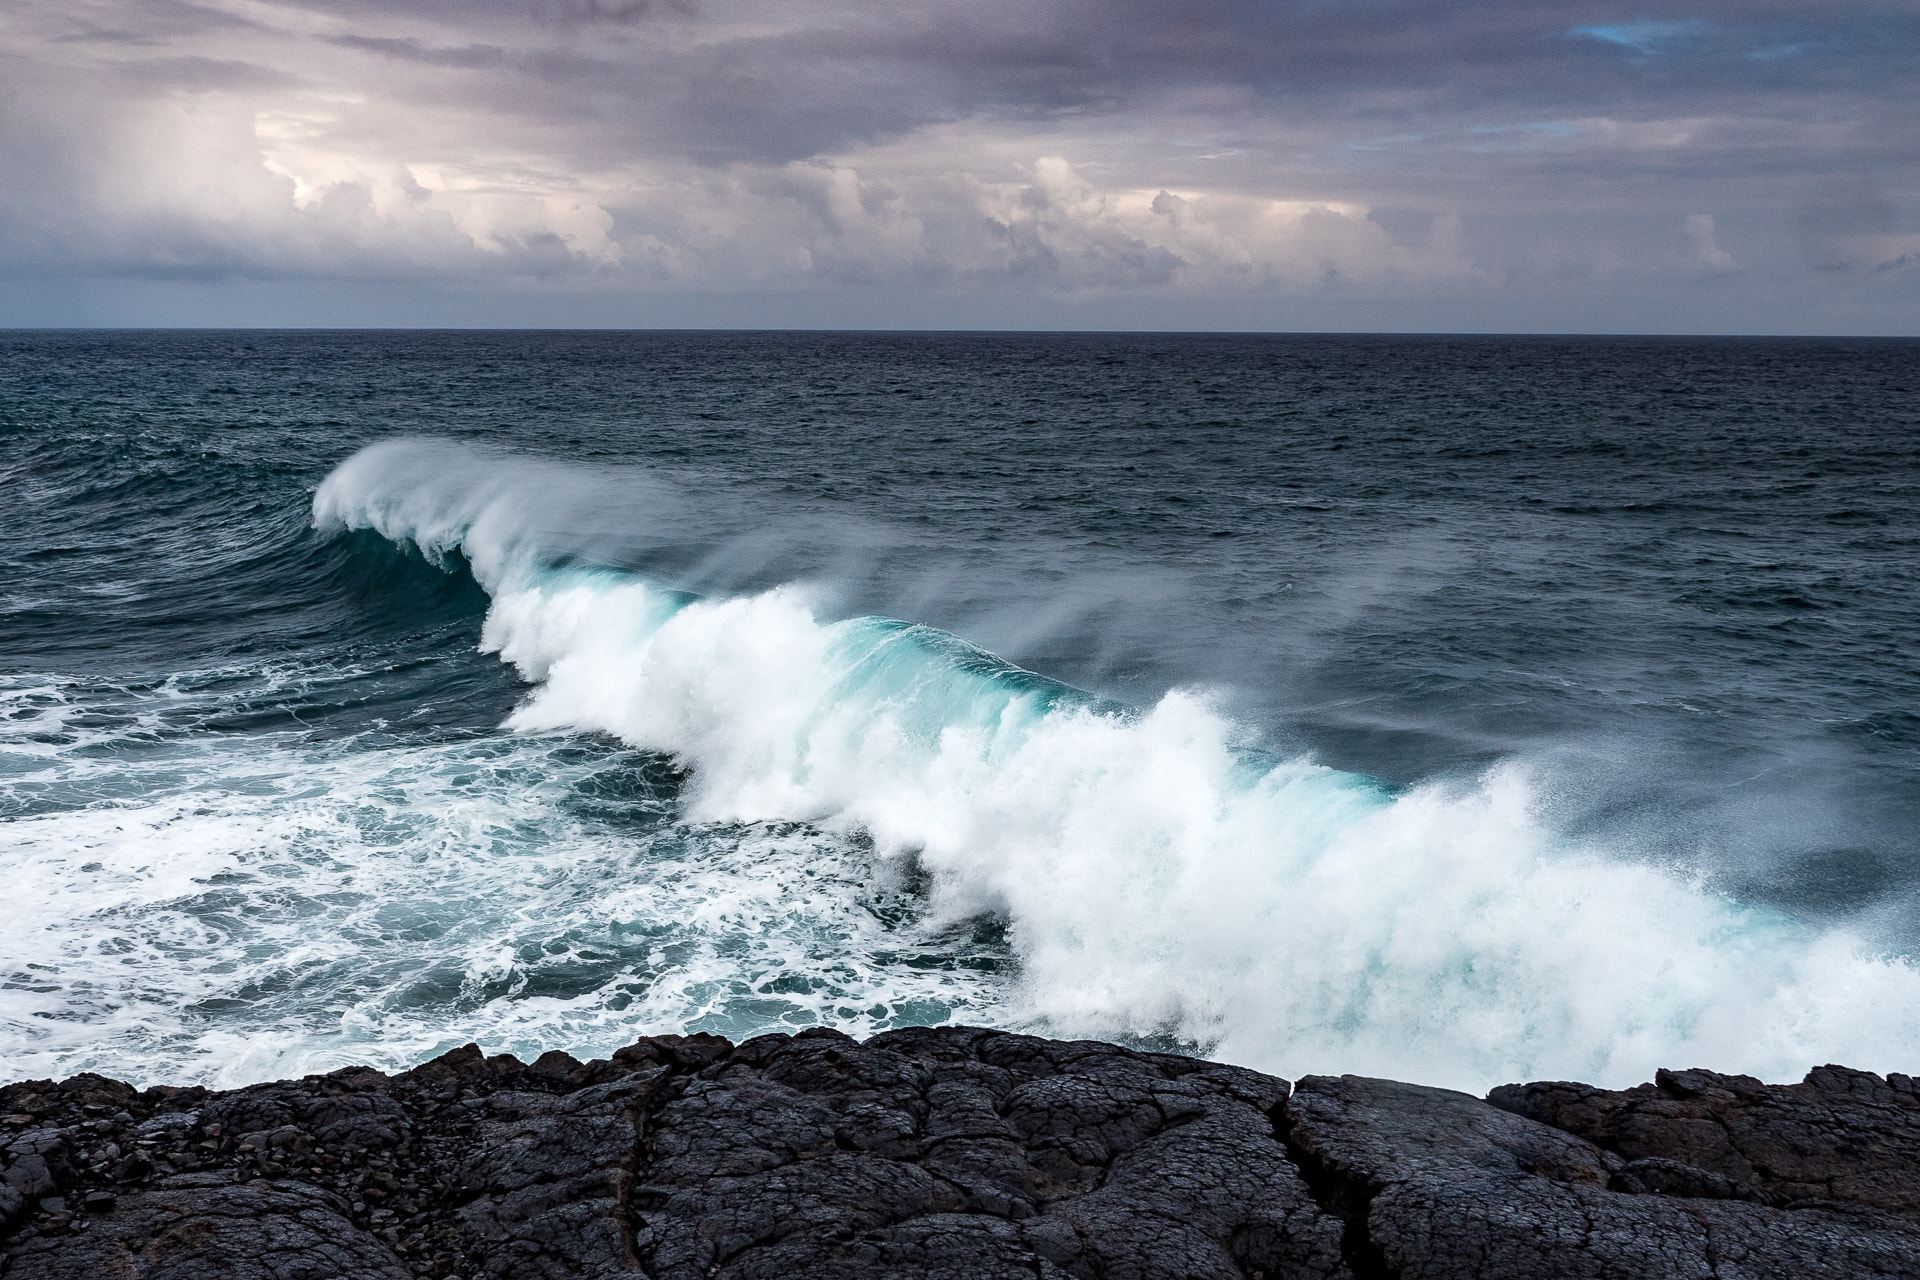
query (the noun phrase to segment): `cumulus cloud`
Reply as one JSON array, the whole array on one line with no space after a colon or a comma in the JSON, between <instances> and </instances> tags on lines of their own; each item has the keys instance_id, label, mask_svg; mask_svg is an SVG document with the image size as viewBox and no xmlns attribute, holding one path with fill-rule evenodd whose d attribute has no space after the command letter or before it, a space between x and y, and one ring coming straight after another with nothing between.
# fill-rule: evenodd
<instances>
[{"instance_id":1,"label":"cumulus cloud","mask_svg":"<svg viewBox=\"0 0 1920 1280\"><path fill-rule=\"evenodd\" d=\"M1713 216L1709 214L1696 213L1688 215L1685 222L1685 234L1694 259L1700 268L1711 271L1735 270L1734 259L1718 244Z\"/></svg>"},{"instance_id":2,"label":"cumulus cloud","mask_svg":"<svg viewBox=\"0 0 1920 1280\"><path fill-rule=\"evenodd\" d=\"M1597 282L1657 289L1715 276L1898 274L1920 249L1901 221L1917 197L1914 48L1920 21L1907 5L1710 1L1683 10L1469 0L1330 6L1311 0L1022 0L828 0L801 8L750 0L17 0L0 41L0 271L17 277L593 283L623 289L916 288L1060 294L1378 299L1547 294ZM1683 245L1646 252L1679 222ZM1872 198L1847 192L1872 174Z\"/></svg>"}]
</instances>

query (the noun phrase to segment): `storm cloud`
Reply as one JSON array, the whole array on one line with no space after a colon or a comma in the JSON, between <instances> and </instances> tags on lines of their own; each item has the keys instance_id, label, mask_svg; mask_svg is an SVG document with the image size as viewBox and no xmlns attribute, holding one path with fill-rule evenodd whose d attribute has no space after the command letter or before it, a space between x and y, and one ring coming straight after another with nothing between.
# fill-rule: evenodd
<instances>
[{"instance_id":1,"label":"storm cloud","mask_svg":"<svg viewBox=\"0 0 1920 1280\"><path fill-rule=\"evenodd\" d=\"M153 321L190 295L203 322L244 292L252 321L311 322L314 291L361 298L348 320L458 323L484 298L495 321L671 320L661 303L718 323L961 323L1256 327L1728 329L1913 333L1920 314L1920 13L1909 3L1610 4L1257 0L833 0L799 7L760 0L82 0L14 0L0 42L0 322Z\"/></svg>"}]
</instances>

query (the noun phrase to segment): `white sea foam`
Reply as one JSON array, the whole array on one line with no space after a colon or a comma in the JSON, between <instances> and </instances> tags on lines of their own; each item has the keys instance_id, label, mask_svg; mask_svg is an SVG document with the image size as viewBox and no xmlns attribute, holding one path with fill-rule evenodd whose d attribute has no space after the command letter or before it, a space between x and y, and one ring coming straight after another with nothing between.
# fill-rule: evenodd
<instances>
[{"instance_id":1,"label":"white sea foam","mask_svg":"<svg viewBox=\"0 0 1920 1280\"><path fill-rule=\"evenodd\" d=\"M591 799L637 766L631 752L583 751L555 737L371 748L359 742L311 742L289 735L157 742L135 721L114 741L100 731L64 732L49 703L85 714L84 692L42 680L0 690L0 705L28 711L0 719L0 795L12 812L0 854L0 1080L95 1069L133 1080L240 1084L364 1061L395 1070L469 1039L529 1056L554 1047L601 1055L643 1033L697 1028L738 1036L830 1022L865 1032L951 1017L992 1018L1001 983L974 946L929 931L872 851L790 825L685 826L660 822L661 806L643 798L596 804Z\"/></svg>"},{"instance_id":2,"label":"white sea foam","mask_svg":"<svg viewBox=\"0 0 1920 1280\"><path fill-rule=\"evenodd\" d=\"M330 477L314 502L321 527L371 527L437 555L459 547L494 598L482 641L537 685L510 725L521 732L598 731L675 757L691 771L689 818L724 823L800 820L930 873L933 918L1004 917L1021 976L1000 1018L1069 1035L1177 1035L1235 1062L1280 1071L1360 1071L1478 1088L1507 1079L1561 1076L1619 1085L1662 1066L1702 1064L1782 1079L1828 1059L1879 1069L1911 1069L1920 1048L1920 972L1842 929L1821 929L1727 899L1661 870L1567 845L1539 824L1524 771L1498 768L1471 787L1428 786L1394 796L1366 778L1247 751L1244 732L1199 695L1175 690L1146 710L1113 710L1008 673L942 635L870 618L822 619L799 588L696 601L627 575L551 568L510 465L401 443L361 454Z\"/></svg>"}]
</instances>

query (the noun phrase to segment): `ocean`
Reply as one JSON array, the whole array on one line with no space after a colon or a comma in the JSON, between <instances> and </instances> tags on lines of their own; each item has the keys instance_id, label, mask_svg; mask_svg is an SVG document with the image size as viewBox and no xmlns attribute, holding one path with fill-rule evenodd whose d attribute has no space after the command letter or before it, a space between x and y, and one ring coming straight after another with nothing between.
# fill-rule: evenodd
<instances>
[{"instance_id":1,"label":"ocean","mask_svg":"<svg viewBox=\"0 0 1920 1280\"><path fill-rule=\"evenodd\" d=\"M602 1054L641 1035L974 1023L1204 1054L1280 1074L1355 1072L1468 1088L1549 1076L1620 1086L1689 1065L1791 1080L1822 1061L1913 1072L1920 1046L1920 342L1903 340L1045 334L202 332L0 332L0 1079L97 1071L141 1082L235 1084L361 1063L396 1069L472 1039L491 1052Z\"/></svg>"}]
</instances>

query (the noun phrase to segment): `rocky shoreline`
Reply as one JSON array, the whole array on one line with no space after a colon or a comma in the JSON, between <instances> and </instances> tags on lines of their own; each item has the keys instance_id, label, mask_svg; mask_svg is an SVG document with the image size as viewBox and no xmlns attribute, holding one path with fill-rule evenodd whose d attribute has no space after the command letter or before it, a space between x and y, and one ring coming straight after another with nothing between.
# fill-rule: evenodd
<instances>
[{"instance_id":1,"label":"rocky shoreline","mask_svg":"<svg viewBox=\"0 0 1920 1280\"><path fill-rule=\"evenodd\" d=\"M1661 1072L1655 1083L1618 1092L1559 1082L1504 1086L1486 1097L1349 1075L1284 1081L1240 1068L1088 1042L1059 1042L968 1027L892 1031L861 1043L825 1030L734 1044L709 1036L649 1038L593 1063L551 1052L530 1065L468 1046L395 1077L362 1067L231 1091L134 1087L93 1075L0 1088L0 1274L8 1280L327 1280L560 1280L769 1280L907 1277L949 1280L1233 1280L1604 1277L1920 1277L1920 1088L1912 1079L1823 1066L1788 1087L1700 1071Z\"/></svg>"}]
</instances>

